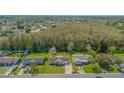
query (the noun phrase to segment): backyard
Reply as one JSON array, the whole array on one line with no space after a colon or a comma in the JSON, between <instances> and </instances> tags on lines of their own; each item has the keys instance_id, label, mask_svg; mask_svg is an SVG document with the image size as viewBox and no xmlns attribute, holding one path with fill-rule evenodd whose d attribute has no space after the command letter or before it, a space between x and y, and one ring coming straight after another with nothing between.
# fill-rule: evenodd
<instances>
[{"instance_id":1,"label":"backyard","mask_svg":"<svg viewBox=\"0 0 124 93\"><path fill-rule=\"evenodd\" d=\"M48 57L48 53L47 52L44 52L40 53L32 53L26 56L29 57Z\"/></svg>"}]
</instances>

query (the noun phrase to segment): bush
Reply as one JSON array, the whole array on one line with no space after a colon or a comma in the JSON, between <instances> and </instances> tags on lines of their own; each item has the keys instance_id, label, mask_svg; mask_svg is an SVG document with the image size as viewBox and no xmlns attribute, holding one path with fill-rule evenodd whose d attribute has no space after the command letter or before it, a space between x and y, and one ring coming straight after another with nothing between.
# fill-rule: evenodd
<instances>
[{"instance_id":1,"label":"bush","mask_svg":"<svg viewBox=\"0 0 124 93\"><path fill-rule=\"evenodd\" d=\"M109 71L113 70L113 69L111 65L112 64L111 60L110 60L108 55L104 54L101 54L97 55L97 61L99 65L101 68Z\"/></svg>"}]
</instances>

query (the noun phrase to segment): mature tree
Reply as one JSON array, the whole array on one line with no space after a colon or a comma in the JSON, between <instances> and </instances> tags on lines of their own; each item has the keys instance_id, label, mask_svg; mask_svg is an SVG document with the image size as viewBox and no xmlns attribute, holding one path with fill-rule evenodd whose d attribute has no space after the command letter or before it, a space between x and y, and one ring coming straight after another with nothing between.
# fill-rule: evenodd
<instances>
[{"instance_id":1,"label":"mature tree","mask_svg":"<svg viewBox=\"0 0 124 93\"><path fill-rule=\"evenodd\" d=\"M55 56L57 51L55 47L56 46L54 46L50 48L49 53L49 58L51 58Z\"/></svg>"},{"instance_id":2,"label":"mature tree","mask_svg":"<svg viewBox=\"0 0 124 93\"><path fill-rule=\"evenodd\" d=\"M69 43L67 48L69 52L72 52L75 48L75 46L73 42L71 42Z\"/></svg>"},{"instance_id":3,"label":"mature tree","mask_svg":"<svg viewBox=\"0 0 124 93\"><path fill-rule=\"evenodd\" d=\"M101 68L109 71L113 70L112 65L111 67L111 62L108 57L108 55L104 54L100 54L98 55L97 56L97 61L98 63Z\"/></svg>"},{"instance_id":4,"label":"mature tree","mask_svg":"<svg viewBox=\"0 0 124 93\"><path fill-rule=\"evenodd\" d=\"M108 48L108 51L110 54L114 54L114 51L115 53L117 48L113 46L111 46Z\"/></svg>"}]
</instances>

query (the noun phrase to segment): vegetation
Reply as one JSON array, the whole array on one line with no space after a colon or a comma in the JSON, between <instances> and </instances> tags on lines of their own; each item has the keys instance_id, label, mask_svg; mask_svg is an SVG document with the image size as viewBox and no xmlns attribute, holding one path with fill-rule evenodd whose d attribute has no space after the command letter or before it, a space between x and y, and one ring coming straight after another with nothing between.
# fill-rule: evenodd
<instances>
[{"instance_id":1,"label":"vegetation","mask_svg":"<svg viewBox=\"0 0 124 93\"><path fill-rule=\"evenodd\" d=\"M32 73L38 74L36 73L41 74L64 74L65 72L65 68L60 66L49 65L47 60L44 65L36 65L35 63L35 67L33 64L33 66L31 64L31 67L33 67L34 70Z\"/></svg>"},{"instance_id":2,"label":"vegetation","mask_svg":"<svg viewBox=\"0 0 124 93\"><path fill-rule=\"evenodd\" d=\"M7 68L1 67L0 68L0 74L4 74L7 70Z\"/></svg>"},{"instance_id":3,"label":"vegetation","mask_svg":"<svg viewBox=\"0 0 124 93\"><path fill-rule=\"evenodd\" d=\"M87 64L89 65L84 65L83 68L84 72L87 73L101 73L102 71L99 65L97 64Z\"/></svg>"},{"instance_id":4,"label":"vegetation","mask_svg":"<svg viewBox=\"0 0 124 93\"><path fill-rule=\"evenodd\" d=\"M40 57L51 58L56 55L62 55L68 57L73 68L74 72L77 72L73 61L71 57L72 57L73 54L85 54L92 55L93 57L89 59L90 63L91 64L85 65L83 67L84 71L87 73L91 73L112 72L118 72L117 67L120 61L119 62L119 57L120 57L124 56L124 18L120 19L122 18L115 17L113 21L113 17L109 18L103 17L95 17L97 18L91 17L74 17L76 16L70 17L48 17L46 16L42 17L38 16L38 17L33 16L31 17L16 17L14 18L14 22L9 19L9 17L5 18L0 18L0 23L3 27L0 28L0 50L27 50L31 53L26 57ZM62 67L52 66L47 63L46 61L45 65L37 65L32 64L31 67L33 69L32 72L36 74L39 73L43 74L64 73L64 68ZM16 74L19 69L17 68L13 73ZM31 31L34 30L38 30L38 32L32 33ZM15 32L23 32L24 30L24 33L18 34ZM114 56L118 58L115 59L110 56ZM8 55L13 56L13 54L9 53L8 54ZM4 27L6 24L9 28ZM20 55L16 55L17 57Z\"/></svg>"},{"instance_id":5,"label":"vegetation","mask_svg":"<svg viewBox=\"0 0 124 93\"><path fill-rule=\"evenodd\" d=\"M26 56L29 57L48 57L48 53L46 52L47 53L43 52L44 53L32 53Z\"/></svg>"},{"instance_id":6,"label":"vegetation","mask_svg":"<svg viewBox=\"0 0 124 93\"><path fill-rule=\"evenodd\" d=\"M114 53L114 56L121 57L123 57L124 55L124 53Z\"/></svg>"},{"instance_id":7,"label":"vegetation","mask_svg":"<svg viewBox=\"0 0 124 93\"><path fill-rule=\"evenodd\" d=\"M111 51L115 51L112 49L117 49L118 52L121 48L121 51L124 50L123 48L124 44L124 39L123 41L124 36L121 32L121 31L115 28L108 26L103 22L96 20L89 20L87 21L76 21L73 23L69 23L65 25L61 25L54 27L56 28L49 29L49 28L36 33L23 34L19 36L12 36L8 37L3 40L1 40L0 49L8 49L12 50L25 49L31 50L33 52L47 52L51 49L50 48L54 46L58 52L74 52L72 51L79 52L83 52L87 51L92 50L96 51L97 53L100 52L105 53L111 50ZM113 47L115 48L112 48Z\"/></svg>"},{"instance_id":8,"label":"vegetation","mask_svg":"<svg viewBox=\"0 0 124 93\"><path fill-rule=\"evenodd\" d=\"M21 69L18 65L12 72L11 74L16 75L18 74Z\"/></svg>"}]
</instances>

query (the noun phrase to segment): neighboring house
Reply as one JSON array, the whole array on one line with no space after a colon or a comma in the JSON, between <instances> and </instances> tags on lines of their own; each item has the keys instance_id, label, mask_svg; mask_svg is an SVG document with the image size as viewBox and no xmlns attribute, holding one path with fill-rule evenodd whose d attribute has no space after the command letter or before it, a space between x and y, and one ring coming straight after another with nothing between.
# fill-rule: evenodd
<instances>
[{"instance_id":1,"label":"neighboring house","mask_svg":"<svg viewBox=\"0 0 124 93\"><path fill-rule=\"evenodd\" d=\"M6 66L10 66L19 64L19 59L15 58L7 58L1 57L0 60L0 67Z\"/></svg>"},{"instance_id":2,"label":"neighboring house","mask_svg":"<svg viewBox=\"0 0 124 93\"><path fill-rule=\"evenodd\" d=\"M68 64L69 64L69 59L66 57L60 56L56 56L54 57L49 59L49 64L52 65L60 66L64 66Z\"/></svg>"},{"instance_id":3,"label":"neighboring house","mask_svg":"<svg viewBox=\"0 0 124 93\"><path fill-rule=\"evenodd\" d=\"M37 64L44 64L44 58L26 58L22 61L24 61L24 65L29 65L33 62Z\"/></svg>"},{"instance_id":4,"label":"neighboring house","mask_svg":"<svg viewBox=\"0 0 124 93\"><path fill-rule=\"evenodd\" d=\"M88 61L89 57L90 57L92 56L88 55L76 54L78 55L73 55L73 60L75 65L80 66L85 65L83 64L88 64L89 62Z\"/></svg>"}]
</instances>

